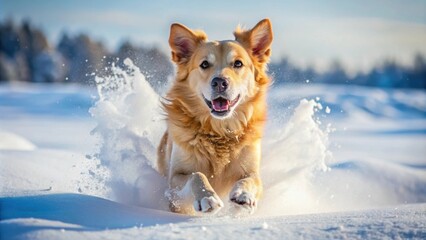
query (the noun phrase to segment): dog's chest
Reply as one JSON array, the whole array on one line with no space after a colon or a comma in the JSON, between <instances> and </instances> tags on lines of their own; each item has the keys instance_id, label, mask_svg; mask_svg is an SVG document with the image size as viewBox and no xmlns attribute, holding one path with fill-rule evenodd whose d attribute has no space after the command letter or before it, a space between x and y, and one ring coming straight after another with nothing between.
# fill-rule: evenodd
<instances>
[{"instance_id":1,"label":"dog's chest","mask_svg":"<svg viewBox=\"0 0 426 240\"><path fill-rule=\"evenodd\" d=\"M208 134L200 133L189 144L193 145L193 150L198 161L208 161L209 163L210 171L215 175L219 175L223 173L227 165L229 165L232 161L236 161L240 152L244 145L244 139L243 135L236 135L232 137L228 137L220 136L212 134Z\"/></svg>"}]
</instances>

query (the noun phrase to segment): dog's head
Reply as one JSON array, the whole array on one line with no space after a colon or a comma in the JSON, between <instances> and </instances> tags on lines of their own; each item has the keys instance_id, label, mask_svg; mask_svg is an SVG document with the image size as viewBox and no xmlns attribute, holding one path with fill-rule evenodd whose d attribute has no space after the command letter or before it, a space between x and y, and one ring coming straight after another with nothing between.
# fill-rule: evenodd
<instances>
[{"instance_id":1,"label":"dog's head","mask_svg":"<svg viewBox=\"0 0 426 240\"><path fill-rule=\"evenodd\" d=\"M255 27L250 30L242 30L238 28L234 33L236 40L218 41L207 41L207 36L202 31L194 31L180 24L172 24L171 29L169 43L172 50L172 60L178 65L178 70L177 81L186 81L186 92L191 91L202 104L204 108L208 109L213 117L219 119L224 119L230 117L238 106L248 101L255 96L259 90L259 86L265 79L258 75L264 73L270 54L270 46L273 38L270 20L266 19L259 22Z\"/></svg>"}]
</instances>

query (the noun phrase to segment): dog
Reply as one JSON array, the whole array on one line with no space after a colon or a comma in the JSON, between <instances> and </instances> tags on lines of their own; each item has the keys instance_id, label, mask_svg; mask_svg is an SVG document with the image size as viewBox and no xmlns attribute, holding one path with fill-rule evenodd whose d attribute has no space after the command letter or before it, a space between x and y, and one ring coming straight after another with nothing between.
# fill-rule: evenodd
<instances>
[{"instance_id":1,"label":"dog","mask_svg":"<svg viewBox=\"0 0 426 240\"><path fill-rule=\"evenodd\" d=\"M270 79L266 72L271 52L271 44L273 39L272 26L269 19L264 19L248 31L238 26L234 33L235 40L208 41L205 32L190 29L178 23L171 24L169 43L173 62L177 65L176 78L161 104L166 116L167 128L159 145L157 167L159 172L167 177L169 187L166 194L171 212L196 215L200 213L215 214L225 205L222 199L228 198L231 206L240 211L254 213L262 192L262 183L259 173L259 167L261 155L261 141L264 124L266 120L266 93L270 83Z\"/></svg>"}]
</instances>

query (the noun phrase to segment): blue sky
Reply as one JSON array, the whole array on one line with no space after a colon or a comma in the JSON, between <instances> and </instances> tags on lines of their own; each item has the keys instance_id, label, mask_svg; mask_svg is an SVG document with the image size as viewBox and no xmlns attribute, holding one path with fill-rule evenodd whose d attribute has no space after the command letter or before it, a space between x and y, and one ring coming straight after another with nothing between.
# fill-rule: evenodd
<instances>
[{"instance_id":1,"label":"blue sky","mask_svg":"<svg viewBox=\"0 0 426 240\"><path fill-rule=\"evenodd\" d=\"M297 64L303 66L313 65L320 70L326 69L334 59L341 59L349 71L366 70L384 58L391 58L409 65L414 53L419 52L426 54L426 0L373 0L343 1L339 0L305 1L290 0L286 1L217 1L167 1L153 0L149 1L85 0L62 1L56 0L0 0L0 19L11 18L17 20L30 19L34 25L42 28L52 40L57 41L61 32L66 31L74 34L84 32L103 42L112 49L125 39L129 39L133 42L159 46L168 52L167 42L170 23L181 22L191 28L204 29L211 39L232 39L232 32L238 23L250 27L265 16L272 20L275 36L273 48L273 60L277 60L285 55Z\"/></svg>"}]
</instances>

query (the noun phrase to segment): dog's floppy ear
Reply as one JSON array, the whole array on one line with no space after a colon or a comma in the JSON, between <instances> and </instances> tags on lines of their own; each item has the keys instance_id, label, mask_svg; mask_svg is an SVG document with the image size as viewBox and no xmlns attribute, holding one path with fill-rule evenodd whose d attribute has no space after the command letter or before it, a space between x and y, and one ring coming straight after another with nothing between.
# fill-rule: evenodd
<instances>
[{"instance_id":1,"label":"dog's floppy ear","mask_svg":"<svg viewBox=\"0 0 426 240\"><path fill-rule=\"evenodd\" d=\"M241 30L239 27L234 33L235 39L239 42L251 53L253 57L257 58L258 61L262 63L269 61L270 52L270 48L273 38L272 27L271 23L269 19L263 19L254 27L250 30Z\"/></svg>"},{"instance_id":2,"label":"dog's floppy ear","mask_svg":"<svg viewBox=\"0 0 426 240\"><path fill-rule=\"evenodd\" d=\"M172 60L179 64L188 62L191 56L194 52L199 43L206 40L207 38L204 32L198 31L193 31L183 25L176 23L171 25L169 40L169 44L171 48L172 52Z\"/></svg>"}]
</instances>

